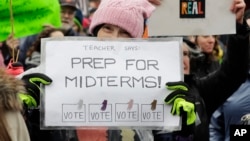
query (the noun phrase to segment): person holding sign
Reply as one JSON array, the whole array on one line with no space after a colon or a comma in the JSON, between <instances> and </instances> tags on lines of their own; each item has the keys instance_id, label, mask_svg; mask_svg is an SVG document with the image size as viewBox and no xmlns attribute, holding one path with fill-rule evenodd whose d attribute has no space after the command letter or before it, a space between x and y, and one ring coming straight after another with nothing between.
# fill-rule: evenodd
<instances>
[{"instance_id":1,"label":"person holding sign","mask_svg":"<svg viewBox=\"0 0 250 141\"><path fill-rule=\"evenodd\" d=\"M92 19L89 30L92 35L98 38L142 38L144 33L145 21L151 14L155 8L152 4L145 0L102 0L98 8L95 12ZM87 129L78 129L77 132L78 140L81 141L89 140L94 141L105 141L107 140L112 141L131 140L138 141L142 140L144 141L148 141L152 140L152 134L145 130L144 134L139 134L133 130L129 129L113 130L109 130L104 128L104 129L89 130Z\"/></svg>"},{"instance_id":2,"label":"person holding sign","mask_svg":"<svg viewBox=\"0 0 250 141\"><path fill-rule=\"evenodd\" d=\"M175 82L167 83L167 87L175 91L166 97L165 102L170 103L174 103L175 106L172 110L172 114L181 115L187 119L182 121L182 129L183 130L171 133L167 133L163 131L154 131L154 140L157 141L184 141L209 141L209 131L208 126L212 113L244 82L247 77L249 58L249 30L245 20L243 17L245 6L244 0L234 0L231 7L231 11L236 14L236 19L237 25L236 29L237 33L234 35L230 35L229 38L227 52L226 56L222 63L220 68L213 73L201 78L196 76L195 74L190 74L190 64L189 51L186 46L183 46L183 60L185 76L184 77L184 82ZM188 102L190 101L195 102L195 111L186 108L192 107L184 101ZM181 106L172 101L174 100L183 101ZM175 107L183 107L183 109L176 109ZM186 114L185 111L192 111ZM195 115L197 115L195 120Z\"/></svg>"},{"instance_id":3,"label":"person holding sign","mask_svg":"<svg viewBox=\"0 0 250 141\"><path fill-rule=\"evenodd\" d=\"M104 38L102 37L111 38L142 38L144 31L145 25L145 21L152 13L155 8L153 5L146 0L103 0L99 6L93 17L90 27L90 32L95 36L99 38ZM133 130L128 129L122 130L110 130L106 129L90 130L83 130L81 129L77 130L77 135L74 139L81 141L85 140L92 141L97 141L97 140L101 141L112 140L116 141L128 139L131 140L140 141L138 140L148 141L152 140L152 134L147 132L144 134L138 134ZM32 74L24 75L22 78L25 78L25 82L29 82L33 80L37 81L34 84L39 82L43 84L49 84L44 82L48 79L43 79L40 74L36 76ZM28 73L28 71L24 73L24 74ZM54 131L50 133L55 133ZM155 0L151 0L152 2ZM30 70L31 72L34 70ZM48 140L48 138L44 137Z\"/></svg>"},{"instance_id":4,"label":"person holding sign","mask_svg":"<svg viewBox=\"0 0 250 141\"><path fill-rule=\"evenodd\" d=\"M232 125L250 125L250 102L249 104L250 98L250 94L249 96L250 90L250 73L248 73L248 76L246 81L241 85L237 91L236 91L213 113L209 127L210 137L210 141L229 141L230 139L230 134L232 135L232 133L230 133L230 127ZM245 13L244 17L250 28L250 9L249 9L245 11ZM250 68L250 63L249 66Z\"/></svg>"},{"instance_id":5,"label":"person holding sign","mask_svg":"<svg viewBox=\"0 0 250 141\"><path fill-rule=\"evenodd\" d=\"M148 2L144 0L136 0L135 2L131 1L124 2L123 0L115 1L110 0L109 0L102 1L97 10L94 14L90 25L90 29L89 29L91 34L99 38L142 38L144 31L145 21L151 14L155 8L153 5ZM136 9L134 10L131 9Z\"/></svg>"}]
</instances>

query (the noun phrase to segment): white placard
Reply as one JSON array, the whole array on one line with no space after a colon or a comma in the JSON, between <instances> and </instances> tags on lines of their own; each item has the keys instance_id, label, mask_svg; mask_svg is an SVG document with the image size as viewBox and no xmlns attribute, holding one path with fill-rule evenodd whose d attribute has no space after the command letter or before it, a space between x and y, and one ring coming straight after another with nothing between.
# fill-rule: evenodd
<instances>
[{"instance_id":1,"label":"white placard","mask_svg":"<svg viewBox=\"0 0 250 141\"><path fill-rule=\"evenodd\" d=\"M232 0L163 0L162 5L158 6L151 16L148 21L149 31L150 36L173 36L179 35L177 36L190 35L209 35L230 34L234 34L236 31L235 13L234 15L230 10L230 7L232 3Z\"/></svg>"},{"instance_id":2,"label":"white placard","mask_svg":"<svg viewBox=\"0 0 250 141\"><path fill-rule=\"evenodd\" d=\"M182 55L182 51L180 45L183 38L173 38L170 40L135 40L131 39L123 40L115 40L111 41L80 37L66 37L62 39L42 39L42 60L43 72L53 79L53 83L45 87L44 106L44 126L47 127L83 127L103 126L112 127L119 127L123 126L134 127L152 127L177 128L180 124L180 117L170 115L171 106L164 103L164 99L170 92L165 87L165 82L183 80Z\"/></svg>"}]
</instances>

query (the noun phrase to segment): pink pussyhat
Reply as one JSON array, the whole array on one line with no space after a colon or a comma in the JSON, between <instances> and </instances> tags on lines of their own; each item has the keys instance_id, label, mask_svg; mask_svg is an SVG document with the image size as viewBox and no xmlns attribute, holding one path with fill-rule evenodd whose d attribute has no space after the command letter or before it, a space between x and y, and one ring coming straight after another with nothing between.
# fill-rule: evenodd
<instances>
[{"instance_id":1,"label":"pink pussyhat","mask_svg":"<svg viewBox=\"0 0 250 141\"><path fill-rule=\"evenodd\" d=\"M151 16L151 15L155 8L148 0L102 0L99 6L93 15L92 21L91 21L89 30L91 34L95 34L93 33L96 27L103 24L111 24L119 27L125 30L134 38L141 38L143 34L144 30L144 21Z\"/></svg>"}]
</instances>

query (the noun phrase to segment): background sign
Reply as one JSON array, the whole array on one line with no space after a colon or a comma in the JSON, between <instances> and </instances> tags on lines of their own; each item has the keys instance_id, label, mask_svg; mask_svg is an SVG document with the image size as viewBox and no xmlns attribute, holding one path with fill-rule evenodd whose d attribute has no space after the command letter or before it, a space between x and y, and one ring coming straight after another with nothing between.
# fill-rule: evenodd
<instances>
[{"instance_id":1,"label":"background sign","mask_svg":"<svg viewBox=\"0 0 250 141\"><path fill-rule=\"evenodd\" d=\"M163 0L161 5L157 7L150 18L148 22L149 26L149 36L170 36L175 35L173 36L180 35L180 36L187 35L210 35L229 34L233 34L236 32L236 28L235 15L230 11L230 7L232 3L232 0Z\"/></svg>"},{"instance_id":2,"label":"background sign","mask_svg":"<svg viewBox=\"0 0 250 141\"><path fill-rule=\"evenodd\" d=\"M179 117L170 115L171 106L165 104L164 99L170 92L165 87L165 83L171 81L178 81L183 79L182 70L182 51L180 45L181 38L175 38L179 40L165 41L133 40L121 40L117 41L96 40L82 37L66 37L62 39L42 39L42 64L44 73L51 77L53 81L52 85L46 86L44 100L45 126L61 127L74 126L92 126L105 126L112 127L116 126L151 127L164 127L168 128L179 127Z\"/></svg>"},{"instance_id":3,"label":"background sign","mask_svg":"<svg viewBox=\"0 0 250 141\"><path fill-rule=\"evenodd\" d=\"M12 7L14 22L14 37L18 38L38 33L43 29L44 24L48 24L52 25L56 27L60 27L61 25L60 14L60 8L59 1L57 0L12 0ZM10 1L8 0L0 0L0 28L1 26L0 35L0 41L7 39L7 38L11 32L10 13Z\"/></svg>"}]
</instances>

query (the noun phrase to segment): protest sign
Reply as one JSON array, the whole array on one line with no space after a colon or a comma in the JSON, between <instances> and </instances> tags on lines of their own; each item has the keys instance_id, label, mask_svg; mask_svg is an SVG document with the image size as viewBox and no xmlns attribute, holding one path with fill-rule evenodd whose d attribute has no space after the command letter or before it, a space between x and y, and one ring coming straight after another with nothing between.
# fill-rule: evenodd
<instances>
[{"instance_id":1,"label":"protest sign","mask_svg":"<svg viewBox=\"0 0 250 141\"><path fill-rule=\"evenodd\" d=\"M173 36L179 35L183 36L184 35L211 35L228 34L232 34L236 32L236 28L235 15L230 11L230 7L232 3L232 0L163 0L162 5L158 6L148 21L149 31L149 36L170 36L175 35Z\"/></svg>"},{"instance_id":2,"label":"protest sign","mask_svg":"<svg viewBox=\"0 0 250 141\"><path fill-rule=\"evenodd\" d=\"M42 59L43 73L52 78L53 83L45 88L44 107L44 127L59 127L78 126L91 127L96 126L119 127L123 126L144 127L155 127L178 128L180 124L179 117L170 115L171 106L164 103L164 98L171 92L165 88L165 82L175 81L179 81L183 79L182 56L182 50L180 46L181 39L168 41L166 40L155 41L147 40L114 40L110 41L104 40L97 40L81 37L66 37L62 39L42 39Z\"/></svg>"},{"instance_id":3,"label":"protest sign","mask_svg":"<svg viewBox=\"0 0 250 141\"><path fill-rule=\"evenodd\" d=\"M13 21L14 29L14 37L18 38L30 35L40 33L38 32L42 31L44 24L48 24L52 25L56 27L60 27L61 25L60 14L60 8L59 1L57 0L12 0L12 7L14 22ZM0 41L7 39L7 38L11 32L11 25L10 18L11 20L10 11L10 0L0 0L0 28L1 26L0 35Z\"/></svg>"}]
</instances>

